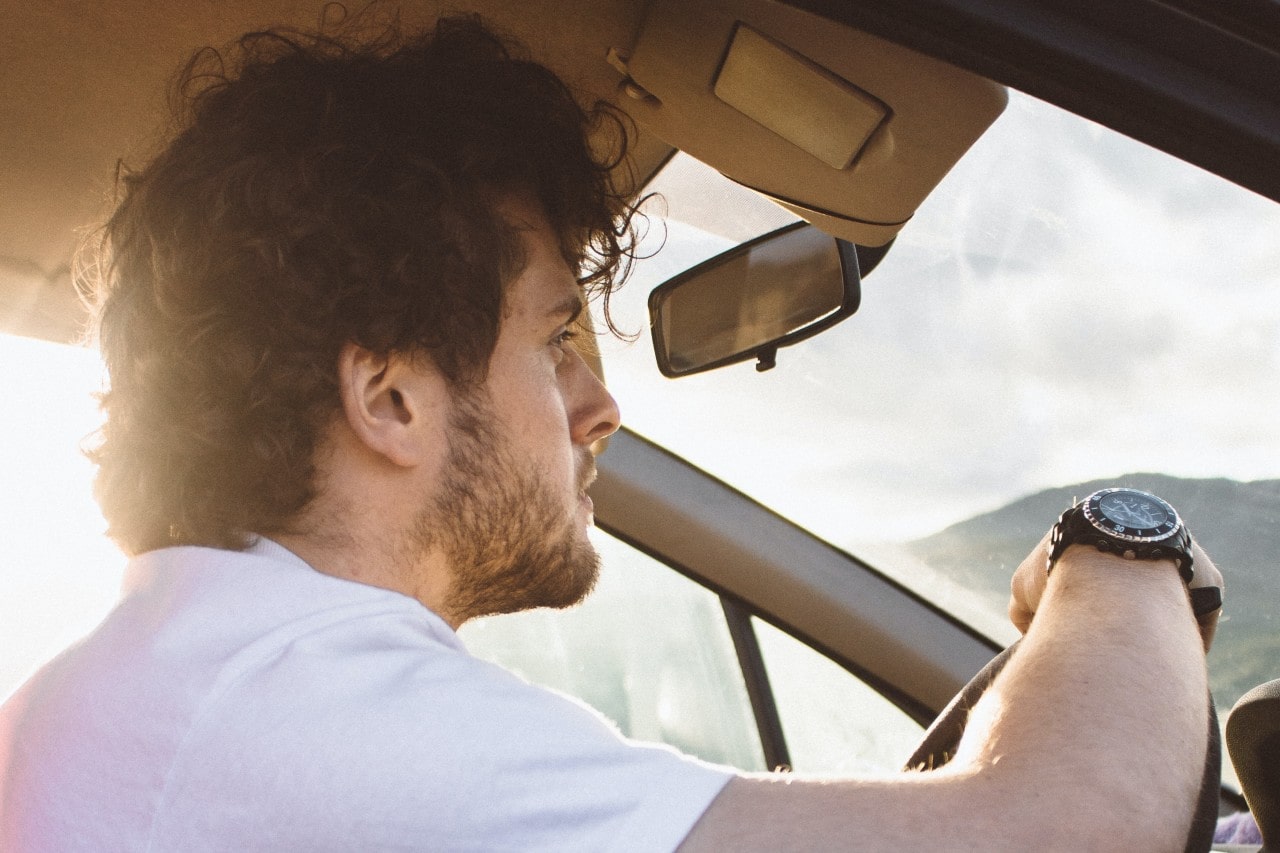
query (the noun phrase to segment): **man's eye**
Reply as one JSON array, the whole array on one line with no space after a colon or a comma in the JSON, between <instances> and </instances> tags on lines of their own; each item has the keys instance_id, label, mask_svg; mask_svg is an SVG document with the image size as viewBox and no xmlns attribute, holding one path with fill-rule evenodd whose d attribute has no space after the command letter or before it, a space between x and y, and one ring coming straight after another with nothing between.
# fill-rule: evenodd
<instances>
[{"instance_id":1,"label":"man's eye","mask_svg":"<svg viewBox=\"0 0 1280 853\"><path fill-rule=\"evenodd\" d=\"M578 336L577 331L567 328L558 333L553 339L554 343L558 346L563 347L569 343Z\"/></svg>"}]
</instances>

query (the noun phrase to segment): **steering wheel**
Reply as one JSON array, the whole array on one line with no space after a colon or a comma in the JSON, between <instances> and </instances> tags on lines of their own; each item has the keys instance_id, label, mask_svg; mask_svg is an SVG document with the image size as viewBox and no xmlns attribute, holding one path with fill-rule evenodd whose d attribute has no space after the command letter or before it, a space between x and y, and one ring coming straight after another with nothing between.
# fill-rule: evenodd
<instances>
[{"instance_id":1,"label":"steering wheel","mask_svg":"<svg viewBox=\"0 0 1280 853\"><path fill-rule=\"evenodd\" d=\"M1014 654L1021 641L1017 641L997 655L970 680L942 711L925 733L920 743L907 762L905 770L933 770L947 763L956 752L970 712ZM1222 747L1219 727L1213 702L1210 695L1209 708L1208 746L1201 786L1185 849L1186 853L1203 853L1210 850L1218 815Z\"/></svg>"}]
</instances>

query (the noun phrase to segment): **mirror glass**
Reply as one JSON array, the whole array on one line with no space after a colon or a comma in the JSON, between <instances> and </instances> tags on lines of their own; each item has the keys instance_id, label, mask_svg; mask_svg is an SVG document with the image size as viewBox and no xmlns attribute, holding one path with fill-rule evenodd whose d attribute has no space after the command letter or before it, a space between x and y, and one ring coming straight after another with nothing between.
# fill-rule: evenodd
<instances>
[{"instance_id":1,"label":"mirror glass","mask_svg":"<svg viewBox=\"0 0 1280 853\"><path fill-rule=\"evenodd\" d=\"M807 338L857 311L860 292L857 257L853 245L837 240L806 223L795 223L724 253L658 286L649 297L651 327L659 369L669 377L686 375L756 357L762 370L772 366L777 349Z\"/></svg>"}]
</instances>

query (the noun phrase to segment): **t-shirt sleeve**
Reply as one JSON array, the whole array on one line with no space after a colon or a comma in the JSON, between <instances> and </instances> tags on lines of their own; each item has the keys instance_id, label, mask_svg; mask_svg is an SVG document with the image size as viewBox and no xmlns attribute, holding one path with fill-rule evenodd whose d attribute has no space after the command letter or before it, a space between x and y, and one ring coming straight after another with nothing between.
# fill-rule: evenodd
<instances>
[{"instance_id":1,"label":"t-shirt sleeve","mask_svg":"<svg viewBox=\"0 0 1280 853\"><path fill-rule=\"evenodd\" d=\"M733 774L729 769L705 764L664 746L629 742L595 712L566 697L513 680L514 684L499 686L491 696L495 712L508 702L517 703L520 722L499 733L486 724L484 710L478 711L474 727L459 726L479 739L492 738L484 752L491 767L474 775L474 796L491 787L504 815L495 823L493 814L481 816L486 831L508 820L509 833L527 843L526 849L569 850L664 851L676 848Z\"/></svg>"},{"instance_id":2,"label":"t-shirt sleeve","mask_svg":"<svg viewBox=\"0 0 1280 853\"><path fill-rule=\"evenodd\" d=\"M422 647L373 642L333 649L326 638L310 638L237 680L192 732L170 780L156 841L184 850L202 849L199 838L217 838L222 849L517 851L669 851L677 847L735 771L704 763L665 747L629 742L596 712L567 697L533 686L500 668L445 647L424 658Z\"/></svg>"}]
</instances>

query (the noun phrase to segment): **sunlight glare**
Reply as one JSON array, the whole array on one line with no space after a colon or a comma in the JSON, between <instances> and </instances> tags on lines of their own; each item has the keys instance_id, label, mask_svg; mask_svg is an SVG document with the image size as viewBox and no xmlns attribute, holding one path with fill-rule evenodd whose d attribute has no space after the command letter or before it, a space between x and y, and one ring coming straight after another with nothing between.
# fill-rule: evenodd
<instances>
[{"instance_id":1,"label":"sunlight glare","mask_svg":"<svg viewBox=\"0 0 1280 853\"><path fill-rule=\"evenodd\" d=\"M106 525L92 497L92 467L79 448L101 421L95 398L104 371L95 350L0 334L0 427L0 594L0 697L5 696L39 665L92 628L114 604L126 559L103 534Z\"/></svg>"}]
</instances>

